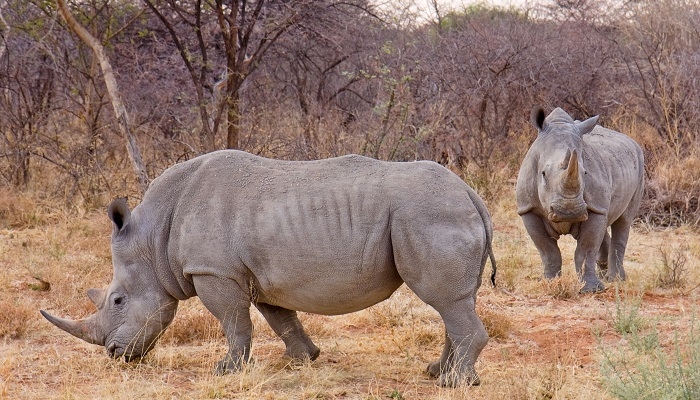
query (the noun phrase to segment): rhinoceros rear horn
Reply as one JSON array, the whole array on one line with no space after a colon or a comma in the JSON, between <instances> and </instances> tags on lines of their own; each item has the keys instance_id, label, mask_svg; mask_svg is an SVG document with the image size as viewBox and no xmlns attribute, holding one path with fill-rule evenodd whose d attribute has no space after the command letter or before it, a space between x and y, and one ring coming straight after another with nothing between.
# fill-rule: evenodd
<instances>
[{"instance_id":1,"label":"rhinoceros rear horn","mask_svg":"<svg viewBox=\"0 0 700 400\"><path fill-rule=\"evenodd\" d=\"M59 328L78 338L82 339L91 344L104 345L104 339L100 333L100 330L94 320L94 315L85 319L76 321L55 317L51 315L43 310L40 310L41 314L50 322Z\"/></svg>"}]
</instances>

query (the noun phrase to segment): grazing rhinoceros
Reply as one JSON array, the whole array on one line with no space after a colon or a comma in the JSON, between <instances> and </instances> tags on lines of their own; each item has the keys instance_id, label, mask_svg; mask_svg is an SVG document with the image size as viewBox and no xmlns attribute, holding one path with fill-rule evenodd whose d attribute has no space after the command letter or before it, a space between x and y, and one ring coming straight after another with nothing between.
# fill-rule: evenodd
<instances>
[{"instance_id":1,"label":"grazing rhinoceros","mask_svg":"<svg viewBox=\"0 0 700 400\"><path fill-rule=\"evenodd\" d=\"M598 116L582 121L574 121L563 109L557 108L546 117L543 109L535 108L530 119L540 133L526 154L520 169L516 185L517 207L526 228L541 256L545 278L553 278L561 274L562 258L557 242L560 235L571 234L577 241L574 259L577 273L585 281L581 292L596 292L606 289L596 275L596 262L607 280L625 280L623 261L630 228L639 208L644 189L644 163L642 150L635 141L623 134L596 125ZM607 234L610 225L612 235Z\"/></svg>"},{"instance_id":2,"label":"grazing rhinoceros","mask_svg":"<svg viewBox=\"0 0 700 400\"><path fill-rule=\"evenodd\" d=\"M131 212L123 199L112 202L107 213L113 222L112 245L114 276L106 290L89 289L88 294L99 310L87 319L72 321L41 313L56 326L85 341L104 346L113 358L136 359L146 354L173 319L179 301L197 296L222 324L230 349L216 368L217 374L239 370L250 355L252 328L249 311L252 302L286 345L286 355L295 359L316 359L320 352L303 329L295 311L332 315L354 312L386 300L404 281L420 298L439 312L446 326L446 342L440 359L427 367L442 385L479 384L473 365L489 338L475 311L476 294L488 256L496 269L491 249L492 227L488 212L479 196L457 176L434 162L390 163L353 155L318 161L294 162L271 160L238 151L218 151L173 166L152 182L141 203Z\"/></svg>"}]
</instances>

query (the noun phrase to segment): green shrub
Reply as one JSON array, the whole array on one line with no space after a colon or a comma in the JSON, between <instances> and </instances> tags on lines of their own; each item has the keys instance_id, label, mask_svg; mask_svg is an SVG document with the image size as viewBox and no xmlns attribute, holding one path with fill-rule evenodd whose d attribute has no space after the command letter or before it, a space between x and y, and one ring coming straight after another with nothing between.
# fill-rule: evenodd
<instances>
[{"instance_id":1,"label":"green shrub","mask_svg":"<svg viewBox=\"0 0 700 400\"><path fill-rule=\"evenodd\" d=\"M620 298L619 292L619 288L615 286L616 308L612 323L615 331L622 335L635 334L641 331L641 329L646 325L644 319L639 315L639 311L641 300L636 301L632 304L623 304Z\"/></svg>"},{"instance_id":2,"label":"green shrub","mask_svg":"<svg viewBox=\"0 0 700 400\"><path fill-rule=\"evenodd\" d=\"M637 331L627 334L628 344L617 348L602 348L601 373L604 385L610 394L620 399L632 399L636 400L651 399L700 399L700 337L693 321L688 337L683 341L677 333L671 351L666 351L659 344L658 333L655 329L645 334Z\"/></svg>"}]
</instances>

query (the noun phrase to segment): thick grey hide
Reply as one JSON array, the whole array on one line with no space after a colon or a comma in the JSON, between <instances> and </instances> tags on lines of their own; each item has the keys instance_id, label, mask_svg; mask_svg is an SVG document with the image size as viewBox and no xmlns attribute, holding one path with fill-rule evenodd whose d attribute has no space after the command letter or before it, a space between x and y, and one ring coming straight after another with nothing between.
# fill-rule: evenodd
<instances>
[{"instance_id":1,"label":"thick grey hide","mask_svg":"<svg viewBox=\"0 0 700 400\"><path fill-rule=\"evenodd\" d=\"M98 326L71 328L76 336L107 346L112 356L143 356L169 323L168 316L159 316L151 337L138 337L147 315L195 295L221 321L231 349L217 367L218 374L238 370L250 355L252 327L249 314L250 304L254 304L285 343L287 356L299 359L315 359L320 352L301 327L295 311L332 315L358 311L386 299L403 283L439 312L446 325L446 343L440 360L430 364L427 371L445 385L480 383L473 366L489 337L475 312L476 295L487 258L494 259L491 250L492 225L482 199L457 176L434 162L389 163L353 155L318 161L294 162L271 160L238 151L217 151L174 166L153 181L141 203L130 213L124 203L114 202L109 211L116 228L113 237L114 279L103 298L113 298L112 292L131 291L117 316L105 315L111 303L101 297L98 301L106 302L93 319ZM132 333L115 340L114 329ZM126 301L139 302L136 308L123 308ZM63 320L46 316L60 327ZM147 344L129 347L129 341ZM139 318L128 318L123 315L140 314ZM96 332L85 338L84 331Z\"/></svg>"},{"instance_id":2,"label":"thick grey hide","mask_svg":"<svg viewBox=\"0 0 700 400\"><path fill-rule=\"evenodd\" d=\"M584 280L583 293L605 290L596 273L596 262L602 275L609 280L625 280L623 260L631 226L640 206L644 185L644 162L642 150L634 140L621 133L596 125L597 117L575 122L563 109L557 108L546 117L542 109L533 109L532 122L540 132L522 162L516 185L517 206L526 228L541 256L545 278L553 278L561 274L562 258L557 242L560 235L571 234L577 241L574 259L577 273Z\"/></svg>"}]
</instances>

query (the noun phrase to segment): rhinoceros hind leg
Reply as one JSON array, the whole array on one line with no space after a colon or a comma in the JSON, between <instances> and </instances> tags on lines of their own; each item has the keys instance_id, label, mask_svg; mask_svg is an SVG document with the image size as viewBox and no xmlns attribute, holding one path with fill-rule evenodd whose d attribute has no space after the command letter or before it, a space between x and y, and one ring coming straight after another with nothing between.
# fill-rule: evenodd
<instances>
[{"instance_id":1,"label":"rhinoceros hind leg","mask_svg":"<svg viewBox=\"0 0 700 400\"><path fill-rule=\"evenodd\" d=\"M453 353L452 344L451 340L446 330L445 335L445 343L442 354L439 360L430 363L427 368L427 372L430 377L435 378L439 377L443 372L449 370L451 362L451 357Z\"/></svg>"},{"instance_id":2,"label":"rhinoceros hind leg","mask_svg":"<svg viewBox=\"0 0 700 400\"><path fill-rule=\"evenodd\" d=\"M320 355L320 349L313 343L304 330L302 325L297 316L296 311L263 303L255 303L255 305L262 314L275 333L283 340L286 346L285 356L297 360L314 360Z\"/></svg>"},{"instance_id":3,"label":"rhinoceros hind leg","mask_svg":"<svg viewBox=\"0 0 700 400\"><path fill-rule=\"evenodd\" d=\"M598 271L598 276L602 279L607 279L608 270L609 262L609 253L610 245L611 241L610 236L606 230L606 232L602 242L598 253L598 257L596 262Z\"/></svg>"},{"instance_id":4,"label":"rhinoceros hind leg","mask_svg":"<svg viewBox=\"0 0 700 400\"><path fill-rule=\"evenodd\" d=\"M485 240L475 239L478 230L466 230L461 223L450 228L450 224L430 225L431 229L425 229L420 220L415 219L403 220L396 218L392 222L391 236L396 267L399 274L409 288L423 301L435 309L442 317L452 346L445 345L441 358L436 365L429 366L429 373L435 374L439 371L438 384L452 386L478 382L474 368L476 360L488 341L488 335L475 310L476 295L481 282L481 277L486 260Z\"/></svg>"},{"instance_id":5,"label":"rhinoceros hind leg","mask_svg":"<svg viewBox=\"0 0 700 400\"><path fill-rule=\"evenodd\" d=\"M623 266L623 262L631 226L631 220L629 220L623 216L611 225L611 246L608 259L609 268L607 272L606 279L611 282L614 281L624 281L626 278L626 274Z\"/></svg>"},{"instance_id":6,"label":"rhinoceros hind leg","mask_svg":"<svg viewBox=\"0 0 700 400\"><path fill-rule=\"evenodd\" d=\"M475 312L473 298L467 298L447 306L436 308L443 318L451 344L447 359L446 365L442 365L443 357L439 362L438 366L431 365L432 373L439 366L440 373L437 384L446 387L453 387L461 385L480 385L480 380L474 368L475 362L488 341L488 335L482 323Z\"/></svg>"},{"instance_id":7,"label":"rhinoceros hind leg","mask_svg":"<svg viewBox=\"0 0 700 400\"><path fill-rule=\"evenodd\" d=\"M438 378L437 385L444 387L454 387L460 384L471 385L476 386L480 385L480 380L476 372L473 368L468 371L466 375L460 377L458 374L459 370L459 365L455 366L452 365L453 355L455 354L455 350L452 345L452 341L446 331L445 336L445 346L441 358L437 361L430 363L427 368L428 375L433 378Z\"/></svg>"}]
</instances>

